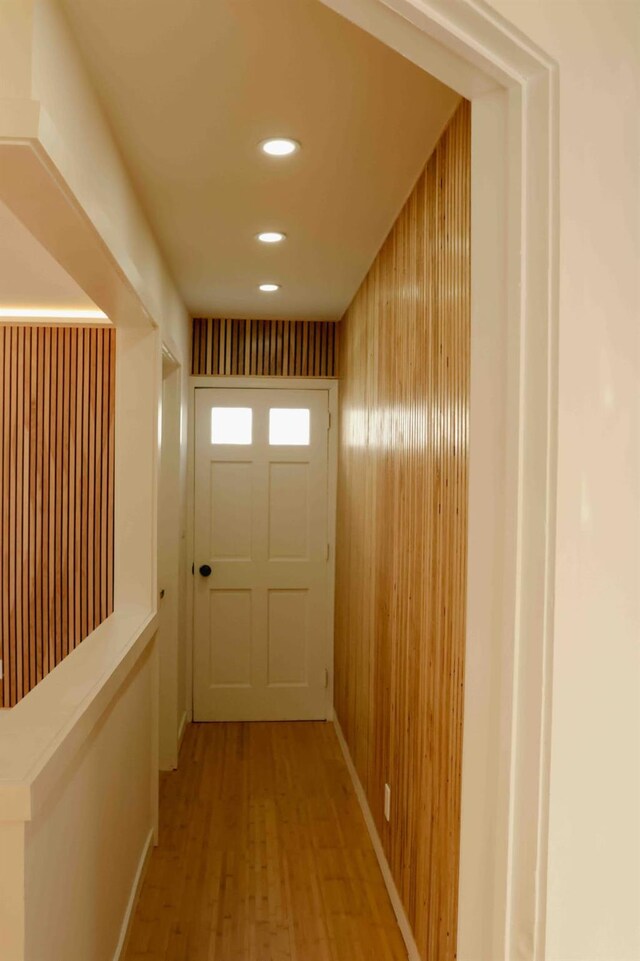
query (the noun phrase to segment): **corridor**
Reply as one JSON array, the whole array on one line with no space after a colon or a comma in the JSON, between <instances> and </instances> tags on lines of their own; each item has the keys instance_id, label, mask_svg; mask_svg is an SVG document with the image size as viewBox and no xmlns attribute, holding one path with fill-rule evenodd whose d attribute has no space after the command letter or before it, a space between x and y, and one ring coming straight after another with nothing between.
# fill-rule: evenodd
<instances>
[{"instance_id":1,"label":"corridor","mask_svg":"<svg viewBox=\"0 0 640 961\"><path fill-rule=\"evenodd\" d=\"M160 795L160 845L153 850L130 935L125 961L351 961L404 961L407 955L333 726L325 722L192 724L188 727L181 752L179 771L163 776Z\"/></svg>"}]
</instances>

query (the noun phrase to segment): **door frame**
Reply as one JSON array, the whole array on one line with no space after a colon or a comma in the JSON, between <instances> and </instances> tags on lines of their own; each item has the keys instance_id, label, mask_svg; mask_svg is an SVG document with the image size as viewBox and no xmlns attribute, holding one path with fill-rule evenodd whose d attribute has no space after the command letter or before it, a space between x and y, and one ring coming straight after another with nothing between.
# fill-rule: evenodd
<instances>
[{"instance_id":1,"label":"door frame","mask_svg":"<svg viewBox=\"0 0 640 961\"><path fill-rule=\"evenodd\" d=\"M196 390L204 388L241 389L314 390L327 391L330 422L327 437L328 449L327 472L327 503L329 555L327 581L327 623L324 652L328 669L328 681L326 693L326 720L333 720L334 665L334 617L337 484L338 432L338 380L325 378L245 377L226 376L190 376L189 381L187 491L187 559L195 565L194 546L195 524L195 470L196 442L195 406ZM193 719L193 664L195 635L194 576L188 578L186 613L187 678L189 721Z\"/></svg>"},{"instance_id":2,"label":"door frame","mask_svg":"<svg viewBox=\"0 0 640 961\"><path fill-rule=\"evenodd\" d=\"M182 365L177 358L177 349L168 336L163 336L161 350L161 375L159 405L158 493L157 498L157 563L158 593L157 604L160 617L157 641L159 656L159 770L164 771L177 769L178 761L181 720L178 715L182 699L179 685L180 581L180 539L182 518L180 511L181 462ZM162 514L169 503L168 517Z\"/></svg>"},{"instance_id":3,"label":"door frame","mask_svg":"<svg viewBox=\"0 0 640 961\"><path fill-rule=\"evenodd\" d=\"M558 393L559 158L558 154L559 70L555 60L483 0L320 0L329 7L470 100L472 112L471 263L471 372L469 473L469 531L458 936L458 961L543 961L545 953L553 663ZM418 958L417 947L407 941L410 958Z\"/></svg>"}]
</instances>

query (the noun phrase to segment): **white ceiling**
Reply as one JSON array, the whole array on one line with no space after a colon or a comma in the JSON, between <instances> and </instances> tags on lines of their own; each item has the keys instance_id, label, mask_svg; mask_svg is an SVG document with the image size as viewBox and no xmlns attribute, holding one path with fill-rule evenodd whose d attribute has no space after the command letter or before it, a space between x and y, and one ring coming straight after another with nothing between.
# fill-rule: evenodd
<instances>
[{"instance_id":1,"label":"white ceiling","mask_svg":"<svg viewBox=\"0 0 640 961\"><path fill-rule=\"evenodd\" d=\"M355 293L458 100L453 92L316 0L62 0L144 208L186 304L193 314L339 320ZM270 136L289 136L301 141L302 151L290 158L278 161L260 154L257 144ZM266 247L255 240L257 231L279 229L289 235L284 244ZM271 280L283 285L275 295L260 294L256 285Z\"/></svg>"},{"instance_id":2,"label":"white ceiling","mask_svg":"<svg viewBox=\"0 0 640 961\"><path fill-rule=\"evenodd\" d=\"M4 310L11 308L75 311L97 310L96 305L38 241L4 203L0 202L0 307Z\"/></svg>"}]
</instances>

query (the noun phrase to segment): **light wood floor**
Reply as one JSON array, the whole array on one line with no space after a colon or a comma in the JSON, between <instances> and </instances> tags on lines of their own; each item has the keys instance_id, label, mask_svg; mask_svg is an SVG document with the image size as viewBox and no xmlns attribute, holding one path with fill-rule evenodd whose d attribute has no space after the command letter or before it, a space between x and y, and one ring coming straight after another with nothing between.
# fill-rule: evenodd
<instances>
[{"instance_id":1,"label":"light wood floor","mask_svg":"<svg viewBox=\"0 0 640 961\"><path fill-rule=\"evenodd\" d=\"M162 779L160 806L160 846L153 851L133 923L125 961L356 961L406 961L407 955L332 724L300 722L296 723L195 724L187 728L178 770Z\"/></svg>"}]
</instances>

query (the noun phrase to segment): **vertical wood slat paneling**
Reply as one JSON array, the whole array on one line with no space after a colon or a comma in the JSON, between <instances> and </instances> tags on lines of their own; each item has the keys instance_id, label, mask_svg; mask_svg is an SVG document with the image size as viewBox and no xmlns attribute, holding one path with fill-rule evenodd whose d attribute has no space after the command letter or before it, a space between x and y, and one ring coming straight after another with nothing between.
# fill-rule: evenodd
<instances>
[{"instance_id":1,"label":"vertical wood slat paneling","mask_svg":"<svg viewBox=\"0 0 640 961\"><path fill-rule=\"evenodd\" d=\"M192 337L192 375L236 376L311 377L328 378L337 377L338 342L338 325L328 322L244 320L209 318L194 318Z\"/></svg>"},{"instance_id":2,"label":"vertical wood slat paneling","mask_svg":"<svg viewBox=\"0 0 640 961\"><path fill-rule=\"evenodd\" d=\"M2 506L0 536L0 646L4 675L0 685L0 707L12 707L113 611L113 540L115 331L111 328L1 325L0 330L0 502Z\"/></svg>"},{"instance_id":3,"label":"vertical wood slat paneling","mask_svg":"<svg viewBox=\"0 0 640 961\"><path fill-rule=\"evenodd\" d=\"M336 591L335 698L337 714L365 791L418 946L424 960L453 961L456 949L466 589L468 412L470 329L470 106L464 101L453 117L340 326L341 405ZM384 783L391 785L391 818L388 824L383 817Z\"/></svg>"}]
</instances>

